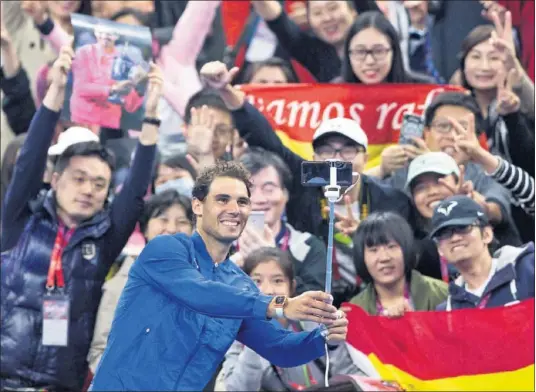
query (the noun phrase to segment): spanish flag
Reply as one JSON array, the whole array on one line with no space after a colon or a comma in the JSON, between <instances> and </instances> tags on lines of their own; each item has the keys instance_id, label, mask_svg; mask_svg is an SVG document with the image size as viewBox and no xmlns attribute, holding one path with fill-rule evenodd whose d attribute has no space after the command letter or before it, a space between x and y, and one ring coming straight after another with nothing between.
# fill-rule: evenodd
<instances>
[{"instance_id":1,"label":"spanish flag","mask_svg":"<svg viewBox=\"0 0 536 392\"><path fill-rule=\"evenodd\" d=\"M247 93L249 101L263 113L286 146L305 159L311 159L313 154L311 142L316 129L325 119L344 117L352 119L359 123L368 137L368 167L373 167L379 164L382 150L398 140L404 115L408 113L420 115L435 96L445 91L460 91L461 88L453 86L397 84L373 85L343 84L284 84L275 86L259 85L244 85L240 88Z\"/></svg>"},{"instance_id":2,"label":"spanish flag","mask_svg":"<svg viewBox=\"0 0 536 392\"><path fill-rule=\"evenodd\" d=\"M381 379L399 384L404 390L413 391L534 391L534 331L534 298L515 305L479 310L460 310L449 312L411 312L397 319L369 315L356 305L350 305L348 344L368 357Z\"/></svg>"}]
</instances>

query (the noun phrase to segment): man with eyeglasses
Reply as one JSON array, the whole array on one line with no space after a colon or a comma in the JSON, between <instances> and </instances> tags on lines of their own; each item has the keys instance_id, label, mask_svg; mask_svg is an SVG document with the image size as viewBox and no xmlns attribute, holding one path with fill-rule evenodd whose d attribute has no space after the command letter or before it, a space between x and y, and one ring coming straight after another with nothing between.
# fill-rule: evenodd
<instances>
[{"instance_id":1,"label":"man with eyeglasses","mask_svg":"<svg viewBox=\"0 0 536 392\"><path fill-rule=\"evenodd\" d=\"M442 201L435 209L432 219L431 237L436 241L440 254L456 267L461 275L449 286L449 295L446 303L439 305L438 310L447 310L473 308L480 309L499 306L506 306L534 297L535 264L534 259L534 243L531 242L522 247L505 246L492 255L489 249L493 241L493 231L487 213L478 203L466 196L453 196Z\"/></svg>"},{"instance_id":2,"label":"man with eyeglasses","mask_svg":"<svg viewBox=\"0 0 536 392\"><path fill-rule=\"evenodd\" d=\"M466 187L460 187L454 191L464 194L471 192L478 195L481 206L486 210L500 245L508 245L519 246L521 243L518 232L511 217L511 197L508 191L485 173L481 166L471 161L469 156L457 145L459 129L464 132L478 135L478 130L482 129L479 119L479 108L473 97L463 92L444 92L436 96L425 111L423 140L416 139L414 146L404 150L407 159L403 165L392 173L387 173L383 181L395 188L409 190L405 187L408 179L408 163L417 157L430 152L444 152L453 158L463 171L464 178L467 183Z\"/></svg>"},{"instance_id":3,"label":"man with eyeglasses","mask_svg":"<svg viewBox=\"0 0 536 392\"><path fill-rule=\"evenodd\" d=\"M358 281L352 255L352 241L350 236L360 220L366 218L369 213L376 211L394 211L411 221L413 216L411 204L407 195L368 176L362 174L368 159L368 140L365 132L357 122L346 118L324 120L313 135L314 160L321 161L332 159L351 162L355 173L359 173L354 184L343 199L336 205L336 212L339 219L335 238L333 294L335 298L335 304L348 300L357 292ZM219 62L206 63L200 74L210 86L217 89L226 105L232 112L233 119L240 136L252 147L259 147L272 152L282 158L293 174L293 179L289 187L289 199L286 210L288 222L297 230L313 234L327 241L328 223L327 203L322 188L303 187L301 183L301 163L305 160L285 147L266 118L252 105L245 98L245 94L230 84L231 74L223 63Z\"/></svg>"}]
</instances>

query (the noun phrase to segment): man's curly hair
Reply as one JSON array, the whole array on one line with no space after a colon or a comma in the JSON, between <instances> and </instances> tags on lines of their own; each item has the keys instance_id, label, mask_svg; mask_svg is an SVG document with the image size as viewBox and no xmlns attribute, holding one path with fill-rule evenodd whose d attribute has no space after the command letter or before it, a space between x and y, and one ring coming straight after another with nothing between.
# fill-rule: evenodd
<instances>
[{"instance_id":1,"label":"man's curly hair","mask_svg":"<svg viewBox=\"0 0 536 392\"><path fill-rule=\"evenodd\" d=\"M250 174L248 171L242 164L234 161L220 161L206 168L200 173L196 179L192 193L192 197L203 202L208 194L211 184L216 178L223 177L227 177L236 179L242 181L246 186L249 198L251 195L251 190Z\"/></svg>"}]
</instances>

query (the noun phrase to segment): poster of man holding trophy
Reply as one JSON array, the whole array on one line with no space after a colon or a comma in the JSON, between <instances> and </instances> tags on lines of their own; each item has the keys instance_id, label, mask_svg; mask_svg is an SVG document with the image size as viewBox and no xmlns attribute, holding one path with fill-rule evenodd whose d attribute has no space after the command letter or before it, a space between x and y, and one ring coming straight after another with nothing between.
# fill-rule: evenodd
<instances>
[{"instance_id":1,"label":"poster of man holding trophy","mask_svg":"<svg viewBox=\"0 0 536 392\"><path fill-rule=\"evenodd\" d=\"M149 29L138 26L135 27L83 15L72 14L72 22L75 33L75 56L72 67L72 87L70 96L66 97L66 109L64 115L74 122L81 124L96 124L109 128L129 130L137 130L141 129L145 88L151 53L151 35Z\"/></svg>"}]
</instances>

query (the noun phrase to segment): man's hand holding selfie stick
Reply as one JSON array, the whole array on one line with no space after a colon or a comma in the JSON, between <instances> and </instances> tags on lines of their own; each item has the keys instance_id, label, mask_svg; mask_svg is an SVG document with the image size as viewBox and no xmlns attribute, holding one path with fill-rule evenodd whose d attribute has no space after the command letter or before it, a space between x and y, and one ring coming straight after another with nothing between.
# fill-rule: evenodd
<instances>
[{"instance_id":1,"label":"man's hand holding selfie stick","mask_svg":"<svg viewBox=\"0 0 536 392\"><path fill-rule=\"evenodd\" d=\"M267 315L270 318L284 318L296 321L309 321L319 323L325 325L325 338L327 343L331 345L345 341L348 328L348 322L345 312L338 310L331 303L333 299L331 295L320 291L308 291L296 297L290 298L282 296L278 296L273 299L269 305Z\"/></svg>"}]
</instances>

